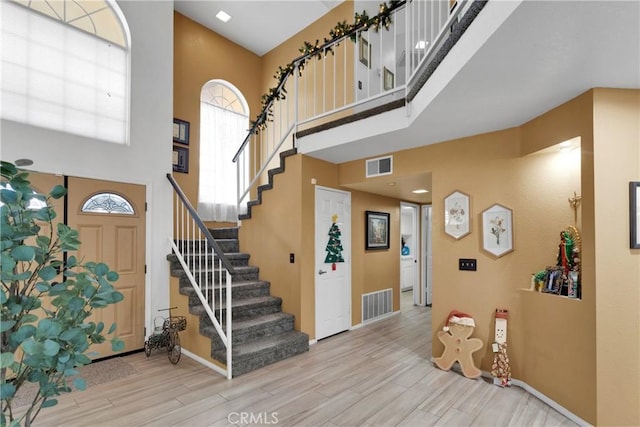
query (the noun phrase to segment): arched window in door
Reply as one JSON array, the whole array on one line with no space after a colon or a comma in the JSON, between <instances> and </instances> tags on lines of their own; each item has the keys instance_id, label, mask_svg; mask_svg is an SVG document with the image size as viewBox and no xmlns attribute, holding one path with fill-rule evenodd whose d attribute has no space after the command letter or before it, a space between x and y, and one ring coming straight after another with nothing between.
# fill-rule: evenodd
<instances>
[{"instance_id":1,"label":"arched window in door","mask_svg":"<svg viewBox=\"0 0 640 427\"><path fill-rule=\"evenodd\" d=\"M228 82L221 80L211 80L204 85L201 91L200 116L200 167L198 201L198 213L204 221L236 222L238 218L237 201L237 165L232 160L236 152L248 133L249 118L249 110L246 101L238 89Z\"/></svg>"}]
</instances>

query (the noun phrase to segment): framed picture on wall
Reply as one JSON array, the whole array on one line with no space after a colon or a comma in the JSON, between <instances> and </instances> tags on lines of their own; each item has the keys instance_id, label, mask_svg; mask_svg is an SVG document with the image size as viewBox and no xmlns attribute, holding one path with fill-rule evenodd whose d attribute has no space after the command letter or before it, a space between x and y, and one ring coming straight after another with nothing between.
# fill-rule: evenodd
<instances>
[{"instance_id":1,"label":"framed picture on wall","mask_svg":"<svg viewBox=\"0 0 640 427\"><path fill-rule=\"evenodd\" d=\"M640 182L629 182L629 201L630 223L630 248L635 249L640 249Z\"/></svg>"},{"instance_id":2,"label":"framed picture on wall","mask_svg":"<svg viewBox=\"0 0 640 427\"><path fill-rule=\"evenodd\" d=\"M394 75L388 68L384 67L383 68L383 84L384 90L390 90L394 88L395 84Z\"/></svg>"},{"instance_id":3,"label":"framed picture on wall","mask_svg":"<svg viewBox=\"0 0 640 427\"><path fill-rule=\"evenodd\" d=\"M389 244L390 225L389 221L390 217L389 213L370 211L365 212L366 217L365 224L365 250L378 249L389 249L390 243Z\"/></svg>"},{"instance_id":4,"label":"framed picture on wall","mask_svg":"<svg viewBox=\"0 0 640 427\"><path fill-rule=\"evenodd\" d=\"M513 251L513 217L512 210L499 204L494 205L482 212L483 245L483 249L497 257L500 257L512 251Z\"/></svg>"},{"instance_id":5,"label":"framed picture on wall","mask_svg":"<svg viewBox=\"0 0 640 427\"><path fill-rule=\"evenodd\" d=\"M445 225L445 233L454 238L455 239L460 239L469 234L471 230L470 215L470 196L460 191L455 191L444 198L445 213L444 211Z\"/></svg>"},{"instance_id":6,"label":"framed picture on wall","mask_svg":"<svg viewBox=\"0 0 640 427\"><path fill-rule=\"evenodd\" d=\"M189 143L189 130L190 124L186 121L174 118L173 121L173 141L177 143L188 145Z\"/></svg>"},{"instance_id":7,"label":"framed picture on wall","mask_svg":"<svg viewBox=\"0 0 640 427\"><path fill-rule=\"evenodd\" d=\"M359 61L369 69L371 65L371 47L367 39L362 36L358 37L359 53Z\"/></svg>"},{"instance_id":8,"label":"framed picture on wall","mask_svg":"<svg viewBox=\"0 0 640 427\"><path fill-rule=\"evenodd\" d=\"M183 173L188 173L189 167L189 153L188 148L184 147L177 146L173 146L173 171Z\"/></svg>"}]
</instances>

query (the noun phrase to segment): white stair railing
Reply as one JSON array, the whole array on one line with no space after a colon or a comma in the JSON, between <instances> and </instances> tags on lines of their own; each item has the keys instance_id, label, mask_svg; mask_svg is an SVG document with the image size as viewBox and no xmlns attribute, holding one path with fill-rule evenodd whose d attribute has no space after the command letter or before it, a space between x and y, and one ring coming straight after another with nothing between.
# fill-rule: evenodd
<instances>
[{"instance_id":1,"label":"white stair railing","mask_svg":"<svg viewBox=\"0 0 640 427\"><path fill-rule=\"evenodd\" d=\"M236 271L196 212L171 174L166 175L174 189L174 231L170 239L173 251L187 276L192 287L200 301L226 349L226 369L220 370L228 379L232 378L232 301L231 296L232 274Z\"/></svg>"},{"instance_id":2,"label":"white stair railing","mask_svg":"<svg viewBox=\"0 0 640 427\"><path fill-rule=\"evenodd\" d=\"M340 37L331 40L320 46L315 46L306 54L293 60L270 95L261 115L257 118L234 158L238 172L238 207L241 214L245 212L247 202L255 198L257 187L268 182L267 170L279 166L277 155L283 151L296 148L295 135L330 122L397 101L406 100L409 91L450 34L455 26L473 2L462 0L453 3L449 0L403 0L384 3L367 12L368 21L362 21Z\"/></svg>"}]
</instances>

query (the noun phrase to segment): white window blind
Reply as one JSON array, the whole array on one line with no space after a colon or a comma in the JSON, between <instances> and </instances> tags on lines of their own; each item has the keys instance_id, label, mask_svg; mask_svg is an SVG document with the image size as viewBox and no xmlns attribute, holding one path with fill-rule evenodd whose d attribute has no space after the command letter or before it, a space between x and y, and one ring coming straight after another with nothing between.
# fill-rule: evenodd
<instances>
[{"instance_id":1,"label":"white window blind","mask_svg":"<svg viewBox=\"0 0 640 427\"><path fill-rule=\"evenodd\" d=\"M13 2L2 1L1 9L2 19L2 72L1 89L2 99L1 116L5 119L121 144L128 144L128 49L76 28L63 22L41 14Z\"/></svg>"}]
</instances>

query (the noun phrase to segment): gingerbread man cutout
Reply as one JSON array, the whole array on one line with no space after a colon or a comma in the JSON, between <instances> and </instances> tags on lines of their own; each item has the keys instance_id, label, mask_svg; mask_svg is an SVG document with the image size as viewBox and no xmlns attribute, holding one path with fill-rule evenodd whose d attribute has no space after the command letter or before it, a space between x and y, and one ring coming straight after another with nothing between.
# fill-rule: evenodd
<instances>
[{"instance_id":1,"label":"gingerbread man cutout","mask_svg":"<svg viewBox=\"0 0 640 427\"><path fill-rule=\"evenodd\" d=\"M439 331L437 335L439 340L445 345L445 351L441 357L434 359L434 363L442 370L449 370L457 360L466 378L476 378L481 376L482 372L474 364L472 357L472 353L482 348L483 344L481 340L477 338L469 338L474 330L473 326L464 325L456 323L452 323L448 328L448 331Z\"/></svg>"}]
</instances>

